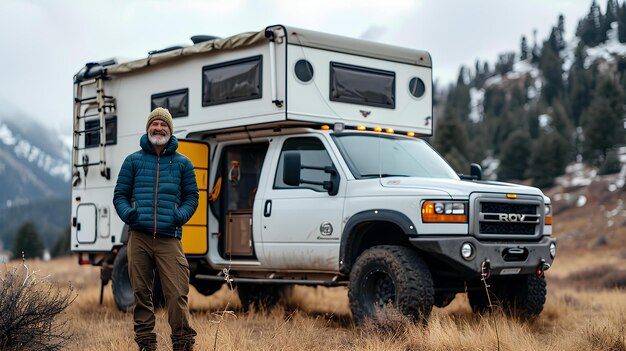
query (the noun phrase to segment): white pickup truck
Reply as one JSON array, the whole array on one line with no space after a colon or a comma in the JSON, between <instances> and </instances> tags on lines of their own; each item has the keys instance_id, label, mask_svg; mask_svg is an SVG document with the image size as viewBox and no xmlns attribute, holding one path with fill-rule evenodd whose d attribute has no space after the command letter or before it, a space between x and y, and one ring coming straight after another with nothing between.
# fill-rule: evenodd
<instances>
[{"instance_id":1,"label":"white pickup truck","mask_svg":"<svg viewBox=\"0 0 626 351\"><path fill-rule=\"evenodd\" d=\"M377 316L376 309L389 305L416 319L427 319L433 306L446 306L460 292L467 292L474 312L484 311L489 304L481 278L489 276L490 291L508 312L532 318L542 311L546 295L545 271L550 268L556 253L549 198L536 188L481 180L479 167L473 166L470 176L458 176L440 155L419 137L432 136L432 65L429 53L278 25L226 38L195 37L194 45L151 52L147 58L128 62L112 61L88 64L75 75L74 172L72 219L72 250L79 254L79 263L102 266L102 288L111 279L117 307L128 310L134 303L128 279L126 249L127 227L112 213L112 195L118 170L125 156L136 149L149 111L158 105L171 109L180 151L193 161L200 191L200 206L183 230L183 246L191 268L190 282L201 294L212 294L224 284L226 271L236 284L244 309L256 303L274 304L295 284L315 286L348 286L350 308L357 324Z\"/></svg>"}]
</instances>

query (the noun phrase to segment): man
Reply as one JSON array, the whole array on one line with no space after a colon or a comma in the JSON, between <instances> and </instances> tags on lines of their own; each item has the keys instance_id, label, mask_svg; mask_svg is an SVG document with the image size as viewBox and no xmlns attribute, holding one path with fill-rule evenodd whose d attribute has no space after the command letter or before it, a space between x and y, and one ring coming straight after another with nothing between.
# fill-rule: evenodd
<instances>
[{"instance_id":1,"label":"man","mask_svg":"<svg viewBox=\"0 0 626 351\"><path fill-rule=\"evenodd\" d=\"M134 311L134 324L135 338L140 350L156 350L157 342L154 331L155 319L152 293L154 269L158 272L166 302L173 346L173 350L192 350L196 333L189 323L188 293L189 289L189 267L183 252L180 240L182 236L181 226L191 218L198 205L198 191L193 165L189 159L176 151L178 144L177 138L172 135L173 121L168 109L156 108L149 114L145 133L139 142L142 149L126 157L118 176L113 202L118 215L129 227L128 253L130 278L134 293L136 304Z\"/></svg>"}]
</instances>

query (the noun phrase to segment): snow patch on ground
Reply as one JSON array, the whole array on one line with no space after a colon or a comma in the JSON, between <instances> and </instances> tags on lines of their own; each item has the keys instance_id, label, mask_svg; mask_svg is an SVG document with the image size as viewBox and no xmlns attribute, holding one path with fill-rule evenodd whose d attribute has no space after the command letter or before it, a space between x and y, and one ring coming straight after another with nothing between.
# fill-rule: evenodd
<instances>
[{"instance_id":1,"label":"snow patch on ground","mask_svg":"<svg viewBox=\"0 0 626 351\"><path fill-rule=\"evenodd\" d=\"M611 25L612 28L607 32L607 41L595 47L587 49L587 56L585 60L584 67L589 68L594 61L600 58L605 60L610 63L615 63L615 56L626 55L626 45L619 42L617 30L617 22L613 22Z\"/></svg>"},{"instance_id":2,"label":"snow patch on ground","mask_svg":"<svg viewBox=\"0 0 626 351\"><path fill-rule=\"evenodd\" d=\"M483 106L485 90L483 89L477 89L472 87L470 90L471 106L471 110L469 116L470 120L476 123L482 121L484 114Z\"/></svg>"},{"instance_id":3,"label":"snow patch on ground","mask_svg":"<svg viewBox=\"0 0 626 351\"><path fill-rule=\"evenodd\" d=\"M587 199L584 195L580 195L577 200L576 205L578 207L582 207L587 203Z\"/></svg>"},{"instance_id":4,"label":"snow patch on ground","mask_svg":"<svg viewBox=\"0 0 626 351\"><path fill-rule=\"evenodd\" d=\"M555 179L555 183L562 186L566 188L571 187L585 186L591 184L592 180L596 177L597 173L597 169L592 168L588 167L582 163L572 163L566 167L566 174Z\"/></svg>"}]
</instances>

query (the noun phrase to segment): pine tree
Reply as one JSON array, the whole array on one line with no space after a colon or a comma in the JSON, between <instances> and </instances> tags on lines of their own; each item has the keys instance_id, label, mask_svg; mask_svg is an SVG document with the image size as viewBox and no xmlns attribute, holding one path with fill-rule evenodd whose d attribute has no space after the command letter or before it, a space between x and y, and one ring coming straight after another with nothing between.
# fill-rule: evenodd
<instances>
[{"instance_id":1,"label":"pine tree","mask_svg":"<svg viewBox=\"0 0 626 351\"><path fill-rule=\"evenodd\" d=\"M565 107L560 99L555 99L549 109L549 113L551 117L550 127L554 132L559 134L566 140L571 141L573 133L573 127L565 109Z\"/></svg>"},{"instance_id":2,"label":"pine tree","mask_svg":"<svg viewBox=\"0 0 626 351\"><path fill-rule=\"evenodd\" d=\"M550 104L554 98L558 97L562 92L563 88L562 67L562 61L558 54L550 44L547 41L543 46L541 57L540 67L543 73L545 80L545 86L542 90L542 94L546 102Z\"/></svg>"},{"instance_id":3,"label":"pine tree","mask_svg":"<svg viewBox=\"0 0 626 351\"><path fill-rule=\"evenodd\" d=\"M607 38L606 33L602 28L604 20L604 17L598 4L593 0L591 9L590 13L592 16L594 30L595 36L595 45L605 42Z\"/></svg>"},{"instance_id":4,"label":"pine tree","mask_svg":"<svg viewBox=\"0 0 626 351\"><path fill-rule=\"evenodd\" d=\"M624 101L624 95L620 86L616 83L612 77L602 76L593 93L593 99L588 107L583 114L582 119L582 123L584 135L583 155L588 162L596 165L602 163L606 158L607 151L616 145L624 143L623 111Z\"/></svg>"},{"instance_id":5,"label":"pine tree","mask_svg":"<svg viewBox=\"0 0 626 351\"><path fill-rule=\"evenodd\" d=\"M69 225L65 230L60 233L59 234L53 248L51 252L51 256L54 257L67 256L71 254L71 231Z\"/></svg>"},{"instance_id":6,"label":"pine tree","mask_svg":"<svg viewBox=\"0 0 626 351\"><path fill-rule=\"evenodd\" d=\"M568 94L570 103L569 108L571 112L570 120L574 126L580 126L580 117L583 111L588 107L591 100L591 94L593 90L593 76L594 65L590 69L586 69L584 63L586 59L586 51L583 43L579 42L574 55L574 61L570 68L568 76Z\"/></svg>"},{"instance_id":7,"label":"pine tree","mask_svg":"<svg viewBox=\"0 0 626 351\"><path fill-rule=\"evenodd\" d=\"M569 149L567 140L563 139L558 133L548 132L543 132L537 141L533 144L529 163L528 176L533 177L533 185L539 187L548 187L554 185L554 178L564 173L568 161L563 155L567 154Z\"/></svg>"},{"instance_id":8,"label":"pine tree","mask_svg":"<svg viewBox=\"0 0 626 351\"><path fill-rule=\"evenodd\" d=\"M456 115L460 118L461 121L466 121L469 117L471 106L470 86L467 83L469 82L468 75L469 77L468 69L464 66L462 66L459 73L456 86L451 87L446 103L446 106L455 111Z\"/></svg>"},{"instance_id":9,"label":"pine tree","mask_svg":"<svg viewBox=\"0 0 626 351\"><path fill-rule=\"evenodd\" d=\"M515 53L513 52L508 52L506 53L500 54L498 58L498 62L496 64L496 72L501 75L504 75L512 70L514 62L515 62Z\"/></svg>"},{"instance_id":10,"label":"pine tree","mask_svg":"<svg viewBox=\"0 0 626 351\"><path fill-rule=\"evenodd\" d=\"M606 33L602 34L602 29L603 17L600 9L595 0L593 0L590 10L586 17L582 20L579 23L576 34L584 44L590 47L594 47L606 40Z\"/></svg>"},{"instance_id":11,"label":"pine tree","mask_svg":"<svg viewBox=\"0 0 626 351\"><path fill-rule=\"evenodd\" d=\"M475 88L480 89L482 88L486 80L488 72L484 72L484 66L482 65L481 64L479 60L475 60L475 69L476 73L473 85Z\"/></svg>"},{"instance_id":12,"label":"pine tree","mask_svg":"<svg viewBox=\"0 0 626 351\"><path fill-rule=\"evenodd\" d=\"M526 178L525 173L528 167L528 162L531 151L531 139L526 130L517 130L510 135L503 144L501 153L499 158L501 161L498 171L498 179L504 180L517 179L522 180Z\"/></svg>"},{"instance_id":13,"label":"pine tree","mask_svg":"<svg viewBox=\"0 0 626 351\"><path fill-rule=\"evenodd\" d=\"M603 19L601 30L606 38L607 31L611 29L611 23L617 21L619 9L619 4L614 0L607 0L606 11L605 15Z\"/></svg>"},{"instance_id":14,"label":"pine tree","mask_svg":"<svg viewBox=\"0 0 626 351\"><path fill-rule=\"evenodd\" d=\"M560 43L561 39L560 38L558 29L554 26L551 31L551 33L547 42L550 46L554 52L558 53L560 50Z\"/></svg>"},{"instance_id":15,"label":"pine tree","mask_svg":"<svg viewBox=\"0 0 626 351\"><path fill-rule=\"evenodd\" d=\"M626 43L626 2L624 2L618 12L618 38L620 43Z\"/></svg>"},{"instance_id":16,"label":"pine tree","mask_svg":"<svg viewBox=\"0 0 626 351\"><path fill-rule=\"evenodd\" d=\"M506 92L500 87L496 85L493 85L486 88L484 96L483 107L486 118L490 119L498 117L502 115L505 107L506 101Z\"/></svg>"},{"instance_id":17,"label":"pine tree","mask_svg":"<svg viewBox=\"0 0 626 351\"><path fill-rule=\"evenodd\" d=\"M457 172L461 172L466 168L469 163L468 158L470 151L469 139L464 125L454 110L451 106L446 106L443 117L437 120L436 131L433 145L437 151L444 156Z\"/></svg>"},{"instance_id":18,"label":"pine tree","mask_svg":"<svg viewBox=\"0 0 626 351\"><path fill-rule=\"evenodd\" d=\"M561 13L558 18L558 21L556 29L558 36L557 44L558 46L558 51L564 50L565 46L565 21L564 17Z\"/></svg>"},{"instance_id":19,"label":"pine tree","mask_svg":"<svg viewBox=\"0 0 626 351\"><path fill-rule=\"evenodd\" d=\"M457 173L469 173L465 171L468 167L470 163L468 161L465 157L462 152L460 152L458 148L452 147L447 153L443 154L444 158Z\"/></svg>"},{"instance_id":20,"label":"pine tree","mask_svg":"<svg viewBox=\"0 0 626 351\"><path fill-rule=\"evenodd\" d=\"M528 59L528 47L526 39L525 35L524 37L523 35L521 39L520 50L520 60L523 61Z\"/></svg>"},{"instance_id":21,"label":"pine tree","mask_svg":"<svg viewBox=\"0 0 626 351\"><path fill-rule=\"evenodd\" d=\"M541 56L541 51L537 43L537 31L535 28L533 31L533 41L532 58L531 62L534 64L538 64L540 62Z\"/></svg>"},{"instance_id":22,"label":"pine tree","mask_svg":"<svg viewBox=\"0 0 626 351\"><path fill-rule=\"evenodd\" d=\"M44 245L33 223L27 222L20 226L16 235L12 250L14 257L21 257L23 252L24 258L37 258L43 256Z\"/></svg>"}]
</instances>

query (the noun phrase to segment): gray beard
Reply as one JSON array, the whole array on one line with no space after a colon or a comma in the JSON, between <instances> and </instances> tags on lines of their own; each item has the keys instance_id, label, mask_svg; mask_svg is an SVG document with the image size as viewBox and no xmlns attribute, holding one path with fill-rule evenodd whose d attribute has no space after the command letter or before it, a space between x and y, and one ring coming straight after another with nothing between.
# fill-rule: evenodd
<instances>
[{"instance_id":1,"label":"gray beard","mask_svg":"<svg viewBox=\"0 0 626 351\"><path fill-rule=\"evenodd\" d=\"M150 143L156 146L164 146L169 142L170 138L170 136L155 135L151 135L149 134L148 136Z\"/></svg>"}]
</instances>

